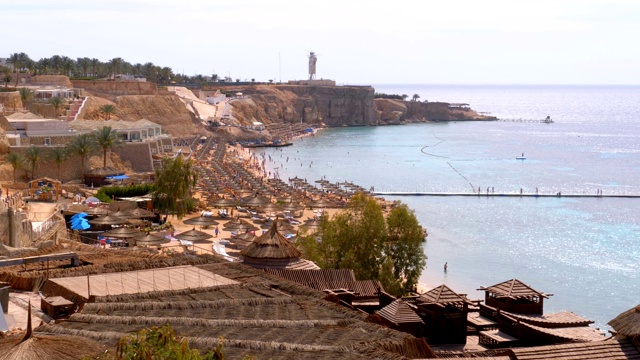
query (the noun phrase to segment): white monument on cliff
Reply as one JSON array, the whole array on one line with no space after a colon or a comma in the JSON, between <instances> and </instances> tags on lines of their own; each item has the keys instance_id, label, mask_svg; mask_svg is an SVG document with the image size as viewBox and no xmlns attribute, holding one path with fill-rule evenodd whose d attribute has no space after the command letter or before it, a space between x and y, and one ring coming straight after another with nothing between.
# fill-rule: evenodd
<instances>
[{"instance_id":1,"label":"white monument on cliff","mask_svg":"<svg viewBox=\"0 0 640 360\"><path fill-rule=\"evenodd\" d=\"M317 55L313 52L309 52L308 57L308 80L289 80L287 84L294 85L317 86L336 86L336 82L334 80L326 79L316 79L316 73Z\"/></svg>"},{"instance_id":2,"label":"white monument on cliff","mask_svg":"<svg viewBox=\"0 0 640 360\"><path fill-rule=\"evenodd\" d=\"M309 80L315 80L316 78L316 69L317 57L314 52L310 52L308 57L309 59Z\"/></svg>"}]
</instances>

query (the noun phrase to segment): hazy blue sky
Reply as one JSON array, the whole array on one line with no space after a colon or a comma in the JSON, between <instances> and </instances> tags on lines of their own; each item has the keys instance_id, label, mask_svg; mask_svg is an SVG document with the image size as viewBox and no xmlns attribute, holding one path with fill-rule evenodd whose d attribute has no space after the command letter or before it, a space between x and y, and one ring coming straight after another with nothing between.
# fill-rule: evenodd
<instances>
[{"instance_id":1,"label":"hazy blue sky","mask_svg":"<svg viewBox=\"0 0 640 360\"><path fill-rule=\"evenodd\" d=\"M103 61L119 56L132 63L151 61L158 65L171 67L175 72L211 74L263 81L270 79L301 79L307 76L307 55L310 50L318 53L317 78L331 78L342 84L415 83L452 84L640 84L640 1L567 0L503 1L454 0L430 1L325 0L315 2L299 0L246 0L242 1L174 0L0 0L0 58L15 52L26 52L35 60L57 54L74 58L82 56L95 57Z\"/></svg>"}]
</instances>

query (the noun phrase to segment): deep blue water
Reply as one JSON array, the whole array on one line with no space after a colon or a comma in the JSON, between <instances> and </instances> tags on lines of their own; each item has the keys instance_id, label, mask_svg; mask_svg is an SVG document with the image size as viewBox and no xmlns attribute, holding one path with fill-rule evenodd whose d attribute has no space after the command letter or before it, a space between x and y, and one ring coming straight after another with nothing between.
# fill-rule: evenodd
<instances>
[{"instance_id":1,"label":"deep blue water","mask_svg":"<svg viewBox=\"0 0 640 360\"><path fill-rule=\"evenodd\" d=\"M504 118L544 119L549 114L556 122L552 124L497 122L457 122L381 127L346 128L322 130L315 137L298 140L293 147L264 150L278 162L280 178L303 176L311 182L323 176L334 182L348 180L382 191L424 191L465 192L492 187L497 192L535 192L536 186L541 193L595 193L600 189L606 194L640 194L640 125L640 86L489 86L377 85L377 92L419 95L422 100L470 103L472 108ZM432 286L444 284L473 298L484 297L475 289L517 277L537 290L555 294L545 304L546 312L570 310L593 320L601 327L618 314L640 303L640 199L587 198L387 197L401 200L409 205L430 233L423 249L429 258L420 282ZM524 162L514 158L522 153L528 158ZM450 266L446 275L442 268L445 261Z\"/></svg>"}]
</instances>

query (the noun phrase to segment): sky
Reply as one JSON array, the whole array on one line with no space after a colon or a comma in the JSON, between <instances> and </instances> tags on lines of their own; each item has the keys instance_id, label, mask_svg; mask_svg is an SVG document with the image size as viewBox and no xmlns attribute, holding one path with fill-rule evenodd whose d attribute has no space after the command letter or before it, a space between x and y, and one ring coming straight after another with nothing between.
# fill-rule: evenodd
<instances>
[{"instance_id":1,"label":"sky","mask_svg":"<svg viewBox=\"0 0 640 360\"><path fill-rule=\"evenodd\" d=\"M247 79L284 81L307 78L308 52L318 53L317 78L332 79L339 84L361 85L376 84L640 84L640 45L640 0L519 0L443 0L439 1L417 0L325 0L316 2L301 0L54 0L0 0L0 58L15 52L25 52L34 60L55 55L97 58L104 62L118 56L133 64L151 62L157 65L170 67L177 73L229 76L235 79Z\"/></svg>"}]
</instances>

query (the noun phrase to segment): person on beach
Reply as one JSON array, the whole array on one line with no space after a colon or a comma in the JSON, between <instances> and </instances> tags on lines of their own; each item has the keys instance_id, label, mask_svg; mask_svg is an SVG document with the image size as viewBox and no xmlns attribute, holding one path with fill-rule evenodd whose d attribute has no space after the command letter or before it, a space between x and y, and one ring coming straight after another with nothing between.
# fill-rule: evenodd
<instances>
[{"instance_id":1,"label":"person on beach","mask_svg":"<svg viewBox=\"0 0 640 360\"><path fill-rule=\"evenodd\" d=\"M217 225L214 231L216 239L217 238L219 233L219 229Z\"/></svg>"},{"instance_id":2,"label":"person on beach","mask_svg":"<svg viewBox=\"0 0 640 360\"><path fill-rule=\"evenodd\" d=\"M448 262L445 262L444 267L444 272L446 273L448 269Z\"/></svg>"}]
</instances>

